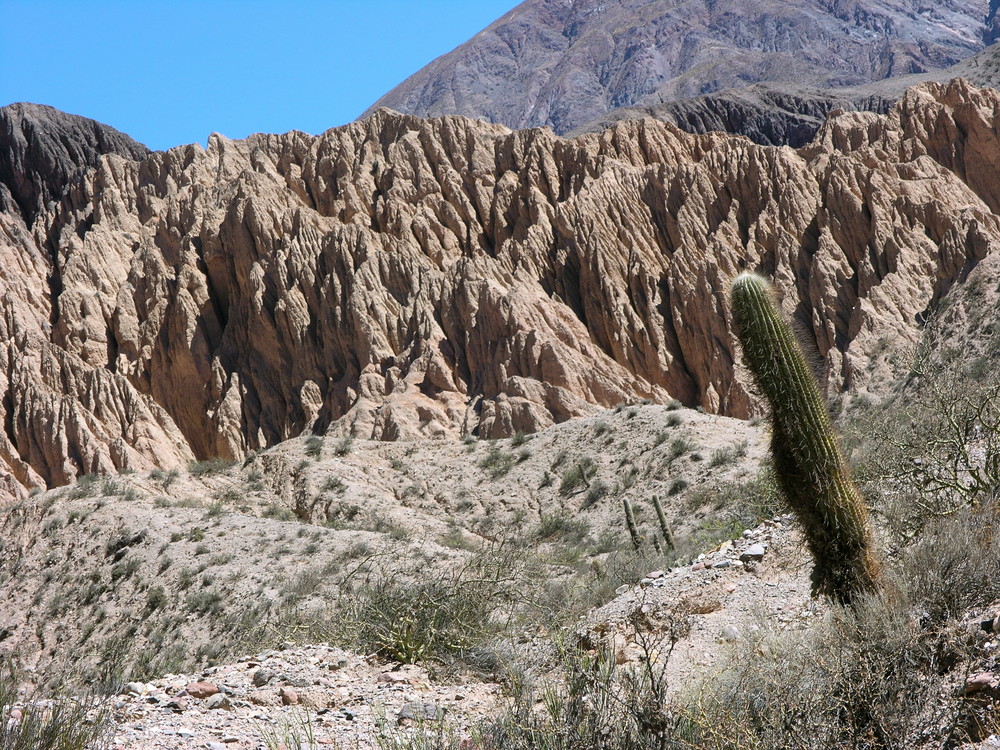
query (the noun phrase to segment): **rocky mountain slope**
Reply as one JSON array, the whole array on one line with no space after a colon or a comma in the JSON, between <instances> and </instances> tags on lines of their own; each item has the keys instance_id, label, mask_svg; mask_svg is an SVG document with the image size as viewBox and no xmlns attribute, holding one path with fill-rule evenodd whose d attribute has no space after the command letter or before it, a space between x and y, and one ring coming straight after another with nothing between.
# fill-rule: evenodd
<instances>
[{"instance_id":1,"label":"rocky mountain slope","mask_svg":"<svg viewBox=\"0 0 1000 750\"><path fill-rule=\"evenodd\" d=\"M110 135L76 147L97 165L77 174L74 157L41 148L59 163L26 157L48 122L28 108L5 108L3 160L37 167L3 183L0 282L0 458L5 493L66 483L77 475L175 466L196 458L236 458L310 430L378 439L465 434L494 438L532 430L630 400L679 398L685 405L743 417L755 408L735 361L724 302L726 280L743 267L774 275L787 307L815 346L829 386L863 388L874 378L870 354L910 345L926 312L1000 242L998 182L1000 94L956 82L913 89L887 116L849 113L834 117L806 149L766 148L729 135L692 136L652 120L619 123L606 132L565 140L541 130L516 131L457 117L426 120L386 112L314 138L298 132L182 147L148 155L128 140L97 157ZM62 118L84 133L105 132L91 122ZM40 197L57 194L67 174L76 174L56 201Z\"/></svg>"},{"instance_id":2,"label":"rocky mountain slope","mask_svg":"<svg viewBox=\"0 0 1000 750\"><path fill-rule=\"evenodd\" d=\"M971 57L947 68L893 77L857 86L828 88L776 82L759 83L691 98L684 98L662 104L615 109L572 131L571 135L604 130L618 120L651 117L671 123L688 132L699 133L718 131L744 135L759 144L800 147L812 140L829 115L836 110L887 113L911 86L930 81L947 82L954 78L962 78L979 87L1000 88L1000 46L993 45Z\"/></svg>"},{"instance_id":3,"label":"rocky mountain slope","mask_svg":"<svg viewBox=\"0 0 1000 750\"><path fill-rule=\"evenodd\" d=\"M649 106L761 82L793 82L799 86L851 86L890 77L948 67L978 51L993 39L997 8L986 0L929 4L915 0L746 0L720 4L709 0L527 0L461 46L431 63L381 98L368 113L381 106L420 116L465 115L520 128L550 125L558 134L574 130L616 108Z\"/></svg>"}]
</instances>

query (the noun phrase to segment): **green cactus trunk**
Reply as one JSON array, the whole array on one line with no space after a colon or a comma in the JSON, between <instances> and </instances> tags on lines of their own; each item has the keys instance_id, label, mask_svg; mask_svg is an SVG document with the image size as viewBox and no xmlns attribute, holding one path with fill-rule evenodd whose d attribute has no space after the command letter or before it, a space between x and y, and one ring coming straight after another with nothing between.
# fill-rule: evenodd
<instances>
[{"instance_id":1,"label":"green cactus trunk","mask_svg":"<svg viewBox=\"0 0 1000 750\"><path fill-rule=\"evenodd\" d=\"M622 498L623 505L626 521L626 525L634 547L636 551L640 551L642 547L642 539L637 526L631 504L627 498Z\"/></svg>"},{"instance_id":2,"label":"green cactus trunk","mask_svg":"<svg viewBox=\"0 0 1000 750\"><path fill-rule=\"evenodd\" d=\"M791 328L780 315L769 283L757 275L743 273L731 284L731 307L743 352L743 360L771 406L772 452L777 478L783 494L804 528L807 543L815 561L812 578L814 591L848 604L857 593L877 589L882 575L874 551L867 510L841 452L820 390Z\"/></svg>"},{"instance_id":3,"label":"green cactus trunk","mask_svg":"<svg viewBox=\"0 0 1000 750\"><path fill-rule=\"evenodd\" d=\"M668 552L675 548L675 544L671 530L666 518L659 496L654 496L652 500L657 516L664 543Z\"/></svg>"}]
</instances>

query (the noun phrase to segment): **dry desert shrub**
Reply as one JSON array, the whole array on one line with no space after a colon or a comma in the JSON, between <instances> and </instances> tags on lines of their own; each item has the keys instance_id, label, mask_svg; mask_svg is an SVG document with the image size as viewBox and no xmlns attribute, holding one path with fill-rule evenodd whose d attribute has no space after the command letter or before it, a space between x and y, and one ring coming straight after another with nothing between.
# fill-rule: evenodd
<instances>
[{"instance_id":1,"label":"dry desert shrub","mask_svg":"<svg viewBox=\"0 0 1000 750\"><path fill-rule=\"evenodd\" d=\"M110 726L111 720L107 706L96 699L60 697L38 700L20 695L17 675L10 663L0 660L0 748L8 750L100 750L110 746Z\"/></svg>"}]
</instances>

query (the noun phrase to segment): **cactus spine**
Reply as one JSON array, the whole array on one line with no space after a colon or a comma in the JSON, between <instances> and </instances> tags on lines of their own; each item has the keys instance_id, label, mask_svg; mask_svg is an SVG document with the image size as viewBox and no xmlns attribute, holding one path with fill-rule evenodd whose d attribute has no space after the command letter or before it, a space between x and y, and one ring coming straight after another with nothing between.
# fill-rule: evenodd
<instances>
[{"instance_id":1,"label":"cactus spine","mask_svg":"<svg viewBox=\"0 0 1000 750\"><path fill-rule=\"evenodd\" d=\"M736 278L731 287L731 307L743 352L743 359L771 406L773 463L781 490L802 524L815 564L812 576L813 591L848 604L857 593L877 589L881 578L880 565L874 554L867 509L851 476L838 444L823 398L790 326L781 318L770 284L758 275L745 273Z\"/></svg>"},{"instance_id":2,"label":"cactus spine","mask_svg":"<svg viewBox=\"0 0 1000 750\"><path fill-rule=\"evenodd\" d=\"M626 525L636 552L640 550L642 546L642 539L637 526L631 504L628 499L623 497L622 500L626 521Z\"/></svg>"}]
</instances>

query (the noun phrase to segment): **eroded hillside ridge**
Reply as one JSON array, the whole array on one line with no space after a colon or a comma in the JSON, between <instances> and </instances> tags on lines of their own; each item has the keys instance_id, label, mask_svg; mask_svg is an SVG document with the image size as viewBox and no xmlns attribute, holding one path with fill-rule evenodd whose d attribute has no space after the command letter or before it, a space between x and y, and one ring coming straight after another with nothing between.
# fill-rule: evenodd
<instances>
[{"instance_id":1,"label":"eroded hillside ridge","mask_svg":"<svg viewBox=\"0 0 1000 750\"><path fill-rule=\"evenodd\" d=\"M834 117L805 149L774 148L719 134L693 136L652 120L622 122L602 133L565 141L546 130L513 131L457 117L428 120L386 112L316 137L296 132L176 148L141 158L107 153L31 221L15 210L4 212L0 272L0 456L5 491L65 483L77 474L173 465L198 457L236 457L312 429L382 439L474 432L486 438L533 430L627 400L674 398L724 414L746 416L753 405L736 367L724 297L728 279L745 267L774 276L787 308L814 341L832 387L864 386L870 378L869 355L892 341L913 341L923 313L999 242L1000 94L958 82L914 88L888 116L852 112Z\"/></svg>"}]
</instances>

